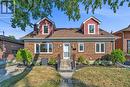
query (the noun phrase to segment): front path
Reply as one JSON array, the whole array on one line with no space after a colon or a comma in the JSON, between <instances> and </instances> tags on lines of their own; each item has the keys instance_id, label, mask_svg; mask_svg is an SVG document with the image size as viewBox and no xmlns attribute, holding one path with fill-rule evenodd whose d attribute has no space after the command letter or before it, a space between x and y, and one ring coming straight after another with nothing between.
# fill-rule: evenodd
<instances>
[{"instance_id":1,"label":"front path","mask_svg":"<svg viewBox=\"0 0 130 87\"><path fill-rule=\"evenodd\" d=\"M62 80L60 86L61 87L73 87L72 78L73 72L59 72L62 78Z\"/></svg>"}]
</instances>

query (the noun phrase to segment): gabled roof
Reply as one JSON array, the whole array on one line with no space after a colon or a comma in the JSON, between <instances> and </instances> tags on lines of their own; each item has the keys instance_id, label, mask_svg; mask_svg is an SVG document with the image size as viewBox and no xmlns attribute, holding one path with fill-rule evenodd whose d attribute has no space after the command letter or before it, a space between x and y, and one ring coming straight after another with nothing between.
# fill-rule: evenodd
<instances>
[{"instance_id":1,"label":"gabled roof","mask_svg":"<svg viewBox=\"0 0 130 87\"><path fill-rule=\"evenodd\" d=\"M83 24L87 21L91 19L91 18L98 22L100 25L101 21L96 18L97 17L92 16L90 17L83 22Z\"/></svg>"},{"instance_id":2,"label":"gabled roof","mask_svg":"<svg viewBox=\"0 0 130 87\"><path fill-rule=\"evenodd\" d=\"M101 29L99 30L99 34L91 35L84 35L81 30L80 28L56 28L54 33L52 35L45 37L47 36L42 36L43 40L45 38L51 39L49 38L53 39L60 38L62 39L67 38L100 38L98 37L103 38L114 38L114 35L111 34ZM31 33L23 37L22 39L37 38L41 38L41 35L40 37L36 35L35 37L32 31Z\"/></svg>"},{"instance_id":3,"label":"gabled roof","mask_svg":"<svg viewBox=\"0 0 130 87\"><path fill-rule=\"evenodd\" d=\"M130 31L130 24L129 26L116 32L113 33L115 34L116 33L120 33L126 31Z\"/></svg>"},{"instance_id":4,"label":"gabled roof","mask_svg":"<svg viewBox=\"0 0 130 87\"><path fill-rule=\"evenodd\" d=\"M35 23L38 24L42 21L46 19L47 20L53 24L55 25L55 23L53 21L46 17L45 17L41 19L37 22Z\"/></svg>"}]
</instances>

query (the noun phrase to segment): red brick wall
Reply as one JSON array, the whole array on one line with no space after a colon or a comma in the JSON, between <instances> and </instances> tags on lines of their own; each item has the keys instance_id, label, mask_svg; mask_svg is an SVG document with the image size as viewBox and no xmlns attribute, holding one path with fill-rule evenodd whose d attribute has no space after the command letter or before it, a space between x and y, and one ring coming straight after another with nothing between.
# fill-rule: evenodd
<instances>
[{"instance_id":1,"label":"red brick wall","mask_svg":"<svg viewBox=\"0 0 130 87\"><path fill-rule=\"evenodd\" d=\"M70 42L71 48L71 54L75 54L76 55L76 59L77 58L82 55L86 58L90 60L95 60L99 58L100 58L106 54L110 54L112 50L112 43L110 42L106 42L105 45L106 48L105 53L102 54L98 53L99 54L95 53L95 42L84 42L85 46L85 52L78 52L78 43L76 42ZM58 54L62 55L60 56L63 57L63 42L52 42L53 44L53 54L41 54L40 53L39 58L52 58L53 56L53 58L58 56ZM25 42L24 47L31 51L33 54L33 56L35 56L34 49L34 44L36 43L32 42ZM73 50L73 48L76 48L76 50Z\"/></svg>"},{"instance_id":2,"label":"red brick wall","mask_svg":"<svg viewBox=\"0 0 130 87\"><path fill-rule=\"evenodd\" d=\"M84 23L84 34L86 34L87 36L88 32L88 24L95 24L95 34L99 34L99 23L93 19L92 18L90 19Z\"/></svg>"},{"instance_id":3,"label":"red brick wall","mask_svg":"<svg viewBox=\"0 0 130 87\"><path fill-rule=\"evenodd\" d=\"M49 34L53 33L54 32L53 25L52 23L45 19L46 20L44 20L39 23L40 27L39 25L40 30L40 34L42 34L43 31L42 28L43 25L47 25L49 30Z\"/></svg>"},{"instance_id":4,"label":"red brick wall","mask_svg":"<svg viewBox=\"0 0 130 87\"><path fill-rule=\"evenodd\" d=\"M119 49L123 50L123 38L122 40L123 36L122 38L122 33L117 33L113 35L118 36L118 37L115 41L115 49Z\"/></svg>"},{"instance_id":5,"label":"red brick wall","mask_svg":"<svg viewBox=\"0 0 130 87\"><path fill-rule=\"evenodd\" d=\"M5 53L7 54L8 59L11 59L12 57L12 50L17 50L21 48L24 48L22 44L18 44L10 42L4 41L4 44L6 49ZM0 41L0 48L2 48L2 41ZM1 52L0 56L1 54L0 58L1 57L3 53Z\"/></svg>"}]
</instances>

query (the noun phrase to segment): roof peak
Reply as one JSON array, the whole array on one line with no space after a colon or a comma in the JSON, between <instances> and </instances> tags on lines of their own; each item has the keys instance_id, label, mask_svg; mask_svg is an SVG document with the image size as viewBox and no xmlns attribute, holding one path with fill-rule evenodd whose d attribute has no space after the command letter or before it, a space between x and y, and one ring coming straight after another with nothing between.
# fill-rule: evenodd
<instances>
[{"instance_id":1,"label":"roof peak","mask_svg":"<svg viewBox=\"0 0 130 87\"><path fill-rule=\"evenodd\" d=\"M86 19L83 23L84 23L90 19L92 18L93 19L99 23L100 25L101 21L100 20L93 16L90 16L90 17Z\"/></svg>"}]
</instances>

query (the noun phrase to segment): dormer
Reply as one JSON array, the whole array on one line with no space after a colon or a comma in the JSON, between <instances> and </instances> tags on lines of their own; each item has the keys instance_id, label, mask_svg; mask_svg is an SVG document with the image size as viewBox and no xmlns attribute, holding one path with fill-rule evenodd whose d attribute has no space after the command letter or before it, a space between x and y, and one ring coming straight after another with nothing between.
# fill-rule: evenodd
<instances>
[{"instance_id":1,"label":"dormer","mask_svg":"<svg viewBox=\"0 0 130 87\"><path fill-rule=\"evenodd\" d=\"M91 17L84 21L81 26L82 31L84 34L85 35L92 35L99 34L99 29L100 21L96 18L92 16Z\"/></svg>"},{"instance_id":2,"label":"dormer","mask_svg":"<svg viewBox=\"0 0 130 87\"><path fill-rule=\"evenodd\" d=\"M44 18L42 19L36 23L34 27L34 31L37 31L39 33L37 34L45 35L49 35L53 33L55 28L55 26L54 22L47 18Z\"/></svg>"}]
</instances>

